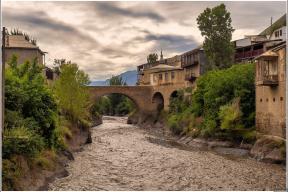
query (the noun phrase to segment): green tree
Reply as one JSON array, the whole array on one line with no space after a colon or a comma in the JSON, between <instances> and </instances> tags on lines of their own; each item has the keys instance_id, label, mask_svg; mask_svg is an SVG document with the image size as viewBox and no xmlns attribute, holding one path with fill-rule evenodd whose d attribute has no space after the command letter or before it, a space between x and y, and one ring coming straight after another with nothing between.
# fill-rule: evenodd
<instances>
[{"instance_id":1,"label":"green tree","mask_svg":"<svg viewBox=\"0 0 288 192\"><path fill-rule=\"evenodd\" d=\"M152 53L148 55L147 58L147 63L151 64L155 63L158 59L158 57L157 53Z\"/></svg>"},{"instance_id":2,"label":"green tree","mask_svg":"<svg viewBox=\"0 0 288 192\"><path fill-rule=\"evenodd\" d=\"M88 75L84 71L80 70L77 64L68 62L69 63L62 63L59 68L60 72L60 77L56 80L54 88L56 96L57 96L58 102L63 114L64 114L73 121L76 121L80 119L85 119L89 116L88 111L89 103L89 96L85 86L89 83Z\"/></svg>"},{"instance_id":3,"label":"green tree","mask_svg":"<svg viewBox=\"0 0 288 192\"><path fill-rule=\"evenodd\" d=\"M207 66L207 70L216 69L220 69L227 68L231 66L233 62L233 54L234 50L231 41L232 37L232 33L234 30L231 24L232 20L230 16L230 13L226 10L226 6L224 4L220 4L220 5L213 8L206 8L203 13L202 13L197 17L197 21L198 27L201 32L201 35L205 37L203 47L206 55L209 62L209 66Z\"/></svg>"}]
</instances>

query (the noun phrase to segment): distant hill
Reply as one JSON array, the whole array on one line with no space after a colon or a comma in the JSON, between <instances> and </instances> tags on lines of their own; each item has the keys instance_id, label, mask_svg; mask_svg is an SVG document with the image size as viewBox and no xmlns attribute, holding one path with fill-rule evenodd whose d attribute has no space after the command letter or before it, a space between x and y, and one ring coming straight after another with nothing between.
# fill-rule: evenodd
<instances>
[{"instance_id":1,"label":"distant hill","mask_svg":"<svg viewBox=\"0 0 288 192\"><path fill-rule=\"evenodd\" d=\"M137 79L137 71L135 70L131 70L133 71L127 71L123 73L122 73L118 76L121 76L123 80L128 84L126 85L134 86L132 85L136 85ZM90 81L92 82L88 85L91 86L104 86L109 85L109 79L101 81Z\"/></svg>"}]
</instances>

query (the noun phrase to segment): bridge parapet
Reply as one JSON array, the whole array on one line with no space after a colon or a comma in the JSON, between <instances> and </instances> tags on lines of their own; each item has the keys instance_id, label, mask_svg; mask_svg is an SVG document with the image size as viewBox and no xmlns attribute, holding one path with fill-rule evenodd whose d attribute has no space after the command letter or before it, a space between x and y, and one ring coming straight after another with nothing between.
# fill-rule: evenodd
<instances>
[{"instance_id":1,"label":"bridge parapet","mask_svg":"<svg viewBox=\"0 0 288 192\"><path fill-rule=\"evenodd\" d=\"M131 99L136 105L138 110L143 112L147 112L147 113L155 111L155 107L151 100L153 92L153 87L151 86L89 86L88 88L92 100L95 100L102 96L111 94L116 93L124 95Z\"/></svg>"}]
</instances>

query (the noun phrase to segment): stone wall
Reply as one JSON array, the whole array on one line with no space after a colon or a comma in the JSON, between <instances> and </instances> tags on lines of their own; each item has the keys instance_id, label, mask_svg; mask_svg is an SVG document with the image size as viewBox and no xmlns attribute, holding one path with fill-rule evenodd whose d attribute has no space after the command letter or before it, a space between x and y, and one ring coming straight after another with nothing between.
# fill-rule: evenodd
<instances>
[{"instance_id":1,"label":"stone wall","mask_svg":"<svg viewBox=\"0 0 288 192\"><path fill-rule=\"evenodd\" d=\"M256 128L259 133L266 135L271 135L280 137L285 138L285 127L286 127L285 123L286 109L285 105L286 101L285 94L286 87L285 78L285 70L286 70L285 66L286 62L285 55L285 49L283 48L275 52L278 54L278 61L277 59L278 67L278 85L274 86L262 85L256 84ZM258 70L256 67L256 74L258 74ZM258 79L258 77L255 78Z\"/></svg>"}]
</instances>

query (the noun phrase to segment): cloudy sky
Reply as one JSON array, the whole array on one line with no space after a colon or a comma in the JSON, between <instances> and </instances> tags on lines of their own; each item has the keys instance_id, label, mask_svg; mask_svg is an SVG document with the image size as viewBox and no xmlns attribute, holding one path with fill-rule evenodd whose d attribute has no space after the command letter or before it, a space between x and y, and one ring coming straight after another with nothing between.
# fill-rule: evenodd
<instances>
[{"instance_id":1,"label":"cloudy sky","mask_svg":"<svg viewBox=\"0 0 288 192\"><path fill-rule=\"evenodd\" d=\"M192 49L201 44L203 40L197 26L196 17L207 7L212 7L221 3L219 2L11 2L3 1L3 24L10 29L17 28L28 33L32 36L36 38L39 46L43 51L47 51L46 62L48 66L52 65L54 58L65 58L79 64L80 68L86 71L89 75L91 80L101 80L128 70L135 70L137 65L145 63L147 55L152 52L159 52L162 47L164 57L170 57ZM227 9L231 12L232 24L236 30L233 35L233 39L243 38L244 35L258 34L270 24L270 18L272 15L274 21L284 14L286 5L285 1L279 2L269 2L225 2Z\"/></svg>"}]
</instances>

